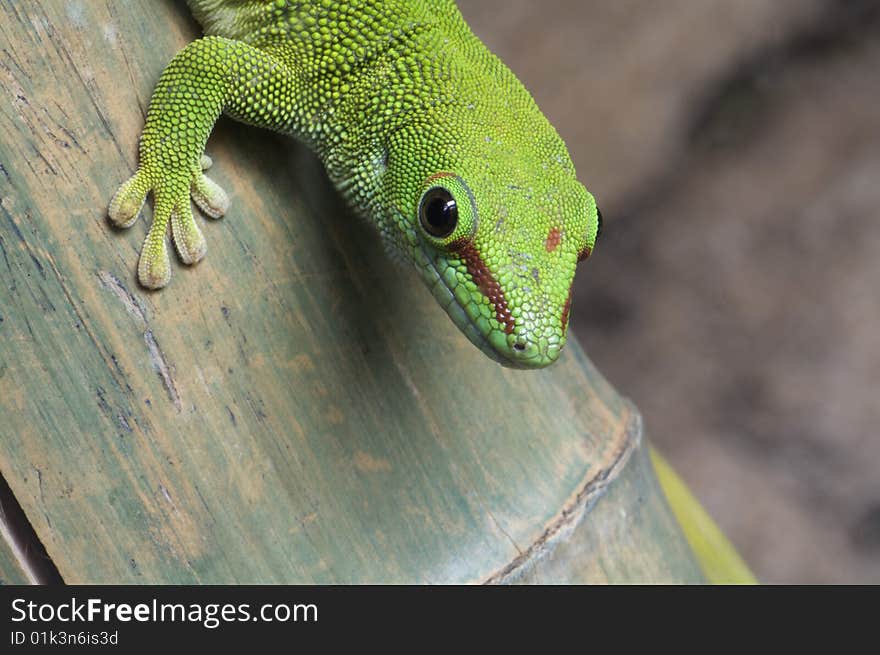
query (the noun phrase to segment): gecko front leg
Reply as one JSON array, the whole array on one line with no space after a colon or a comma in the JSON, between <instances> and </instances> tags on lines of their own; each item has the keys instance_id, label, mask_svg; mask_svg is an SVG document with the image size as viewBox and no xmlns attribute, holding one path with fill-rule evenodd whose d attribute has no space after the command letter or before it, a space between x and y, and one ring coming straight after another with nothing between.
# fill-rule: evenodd
<instances>
[{"instance_id":1,"label":"gecko front leg","mask_svg":"<svg viewBox=\"0 0 880 655\"><path fill-rule=\"evenodd\" d=\"M206 254L206 242L193 216L191 198L208 217L222 217L229 205L228 195L204 173L211 159L204 155L205 144L219 115L226 112L248 123L277 130L291 130L296 112L296 76L270 54L242 42L219 37L207 37L192 43L175 56L163 73L152 97L139 150L140 162L137 172L121 186L110 203L109 218L119 227L128 227L134 223L148 193L152 192L154 197L153 221L141 251L137 277L144 287L155 289L168 285L171 273L166 236L170 222L172 238L181 260L188 265L197 262Z\"/></svg>"}]
</instances>

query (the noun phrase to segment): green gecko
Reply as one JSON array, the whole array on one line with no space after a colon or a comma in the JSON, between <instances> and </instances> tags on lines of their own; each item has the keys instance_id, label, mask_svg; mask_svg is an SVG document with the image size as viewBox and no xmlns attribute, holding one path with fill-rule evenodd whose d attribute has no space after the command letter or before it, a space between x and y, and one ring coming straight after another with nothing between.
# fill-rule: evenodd
<instances>
[{"instance_id":1,"label":"green gecko","mask_svg":"<svg viewBox=\"0 0 880 655\"><path fill-rule=\"evenodd\" d=\"M109 219L123 228L134 223L149 192L154 196L153 220L139 259L138 276L141 285L154 289L168 285L171 272L166 240L168 226L181 261L190 265L205 257L206 242L193 216L190 197L208 217L221 217L229 207L228 196L204 172L211 160L203 154L208 137L220 114L295 137L312 148L322 160L332 181L356 211L374 224L388 250L411 262L458 328L489 357L508 367L539 368L555 362L566 340L573 279L577 263L593 251L602 221L593 196L579 183L565 145L516 76L473 35L452 0L188 0L206 35L180 51L164 70L152 97L139 149L139 169L119 189L110 204Z\"/></svg>"}]
</instances>

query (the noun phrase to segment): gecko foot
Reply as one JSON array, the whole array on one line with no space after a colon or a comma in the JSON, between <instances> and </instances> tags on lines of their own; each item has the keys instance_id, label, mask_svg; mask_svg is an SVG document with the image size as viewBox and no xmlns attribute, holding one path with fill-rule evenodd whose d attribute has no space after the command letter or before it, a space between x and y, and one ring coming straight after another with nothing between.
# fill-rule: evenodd
<instances>
[{"instance_id":1,"label":"gecko foot","mask_svg":"<svg viewBox=\"0 0 880 655\"><path fill-rule=\"evenodd\" d=\"M207 248L204 237L194 219L190 199L210 218L220 218L229 208L229 198L220 186L202 172L211 166L211 159L204 154L197 165L192 168L187 176L161 173L142 167L131 178L121 185L111 202L108 213L111 221L119 227L127 228L135 222L149 192L153 191L155 204L153 221L141 251L138 268L138 279L143 286L152 289L162 288L170 282L171 271L166 238L169 222L173 241L182 263L193 264L204 258Z\"/></svg>"}]
</instances>

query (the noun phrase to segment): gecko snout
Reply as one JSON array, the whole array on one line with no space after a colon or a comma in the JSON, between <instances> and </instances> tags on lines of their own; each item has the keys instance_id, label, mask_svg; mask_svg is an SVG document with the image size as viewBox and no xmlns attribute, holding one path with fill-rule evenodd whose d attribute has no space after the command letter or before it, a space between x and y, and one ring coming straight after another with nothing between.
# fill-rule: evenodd
<instances>
[{"instance_id":1,"label":"gecko snout","mask_svg":"<svg viewBox=\"0 0 880 655\"><path fill-rule=\"evenodd\" d=\"M519 368L543 368L557 359L563 345L558 338L544 336L525 331L507 335L506 347L496 348L503 357L503 364L510 367Z\"/></svg>"}]
</instances>

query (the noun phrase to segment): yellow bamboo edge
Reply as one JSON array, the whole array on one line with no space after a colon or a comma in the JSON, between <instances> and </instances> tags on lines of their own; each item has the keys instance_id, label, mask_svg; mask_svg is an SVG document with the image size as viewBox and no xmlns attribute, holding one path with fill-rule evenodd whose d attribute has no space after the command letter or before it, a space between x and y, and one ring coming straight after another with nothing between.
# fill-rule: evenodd
<instances>
[{"instance_id":1,"label":"yellow bamboo edge","mask_svg":"<svg viewBox=\"0 0 880 655\"><path fill-rule=\"evenodd\" d=\"M737 551L671 466L655 448L651 447L650 454L658 479L676 518L681 526L685 536L696 556L703 572L709 582L713 584L757 584L757 580Z\"/></svg>"}]
</instances>

